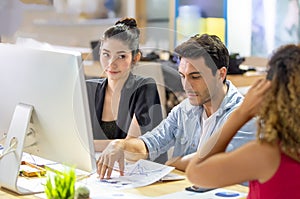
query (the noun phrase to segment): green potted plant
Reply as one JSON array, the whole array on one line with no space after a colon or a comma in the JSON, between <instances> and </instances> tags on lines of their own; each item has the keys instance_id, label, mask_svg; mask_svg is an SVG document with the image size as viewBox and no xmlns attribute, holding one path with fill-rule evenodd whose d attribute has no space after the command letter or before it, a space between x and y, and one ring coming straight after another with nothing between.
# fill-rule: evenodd
<instances>
[{"instance_id":1,"label":"green potted plant","mask_svg":"<svg viewBox=\"0 0 300 199\"><path fill-rule=\"evenodd\" d=\"M76 178L75 169L73 168L69 168L62 172L60 171L54 171L52 170L48 172L47 178L45 186L45 193L48 199L74 199L75 195L75 186Z\"/></svg>"}]
</instances>

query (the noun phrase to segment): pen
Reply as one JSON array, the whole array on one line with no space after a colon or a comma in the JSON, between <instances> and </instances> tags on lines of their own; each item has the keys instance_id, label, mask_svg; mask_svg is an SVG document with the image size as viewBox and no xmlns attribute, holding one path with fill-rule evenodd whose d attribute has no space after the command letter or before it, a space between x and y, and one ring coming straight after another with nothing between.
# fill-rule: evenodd
<instances>
[{"instance_id":1,"label":"pen","mask_svg":"<svg viewBox=\"0 0 300 199\"><path fill-rule=\"evenodd\" d=\"M92 172L86 175L83 175L77 178L77 181L80 181L89 177L95 173L97 172L95 171Z\"/></svg>"}]
</instances>

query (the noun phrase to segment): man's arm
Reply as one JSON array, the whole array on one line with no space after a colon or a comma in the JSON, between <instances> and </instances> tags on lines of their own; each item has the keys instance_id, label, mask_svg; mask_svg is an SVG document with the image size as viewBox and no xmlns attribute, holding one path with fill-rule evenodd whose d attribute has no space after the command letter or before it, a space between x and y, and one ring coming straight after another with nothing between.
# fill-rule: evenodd
<instances>
[{"instance_id":1,"label":"man's arm","mask_svg":"<svg viewBox=\"0 0 300 199\"><path fill-rule=\"evenodd\" d=\"M137 161L140 159L145 159L148 157L148 153L147 148L145 144L141 139L137 138L132 138L124 140L124 145L125 159L131 161Z\"/></svg>"},{"instance_id":2,"label":"man's arm","mask_svg":"<svg viewBox=\"0 0 300 199\"><path fill-rule=\"evenodd\" d=\"M97 163L97 172L102 180L105 176L109 179L113 170L115 162L118 162L121 176L122 175L124 175L124 161L125 157L130 161L136 161L140 159L146 159L148 156L147 148L142 140L137 138L134 138L130 139L122 139L114 140L108 145L99 158L98 162Z\"/></svg>"}]
</instances>

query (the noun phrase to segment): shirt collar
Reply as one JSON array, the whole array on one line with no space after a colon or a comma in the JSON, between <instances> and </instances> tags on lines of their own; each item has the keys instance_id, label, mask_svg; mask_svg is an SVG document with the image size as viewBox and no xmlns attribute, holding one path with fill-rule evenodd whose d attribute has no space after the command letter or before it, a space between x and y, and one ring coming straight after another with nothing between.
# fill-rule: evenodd
<instances>
[{"instance_id":1,"label":"shirt collar","mask_svg":"<svg viewBox=\"0 0 300 199\"><path fill-rule=\"evenodd\" d=\"M228 87L228 91L225 96L218 110L219 114L221 114L229 109L230 109L238 104L240 104L241 103L243 98L245 98L239 92L236 87L232 84L230 80L226 80L226 84Z\"/></svg>"}]
</instances>

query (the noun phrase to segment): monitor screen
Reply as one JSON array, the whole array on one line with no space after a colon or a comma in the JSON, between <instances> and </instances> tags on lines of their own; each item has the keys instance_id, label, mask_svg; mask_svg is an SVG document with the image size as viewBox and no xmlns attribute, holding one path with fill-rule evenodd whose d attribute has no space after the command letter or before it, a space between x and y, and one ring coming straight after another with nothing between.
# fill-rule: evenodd
<instances>
[{"instance_id":1,"label":"monitor screen","mask_svg":"<svg viewBox=\"0 0 300 199\"><path fill-rule=\"evenodd\" d=\"M90 172L96 169L96 163L94 153L93 141L91 123L87 98L86 86L83 71L81 55L79 52L64 51L51 49L46 50L23 47L11 44L0 44L0 94L1 98L0 109L0 134L7 134L9 129L16 106L21 103L32 106L32 111L29 128L25 138L23 149L27 153ZM0 164L5 164L3 157Z\"/></svg>"}]
</instances>

